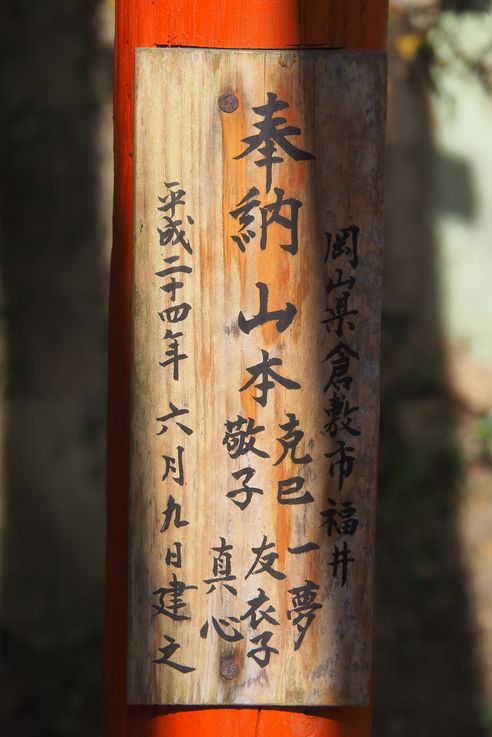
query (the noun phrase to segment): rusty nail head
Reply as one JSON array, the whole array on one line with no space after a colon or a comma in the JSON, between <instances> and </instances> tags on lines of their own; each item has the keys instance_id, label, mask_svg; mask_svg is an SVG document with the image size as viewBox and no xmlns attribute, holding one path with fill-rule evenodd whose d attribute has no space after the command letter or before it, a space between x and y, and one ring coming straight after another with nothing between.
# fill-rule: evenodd
<instances>
[{"instance_id":1,"label":"rusty nail head","mask_svg":"<svg viewBox=\"0 0 492 737\"><path fill-rule=\"evenodd\" d=\"M239 104L239 100L233 93L229 92L220 96L218 100L219 107L222 112L231 113L238 109Z\"/></svg>"},{"instance_id":2,"label":"rusty nail head","mask_svg":"<svg viewBox=\"0 0 492 737\"><path fill-rule=\"evenodd\" d=\"M231 680L237 677L239 673L239 667L234 661L230 659L226 659L221 662L220 668L220 672L222 677L227 680Z\"/></svg>"}]
</instances>

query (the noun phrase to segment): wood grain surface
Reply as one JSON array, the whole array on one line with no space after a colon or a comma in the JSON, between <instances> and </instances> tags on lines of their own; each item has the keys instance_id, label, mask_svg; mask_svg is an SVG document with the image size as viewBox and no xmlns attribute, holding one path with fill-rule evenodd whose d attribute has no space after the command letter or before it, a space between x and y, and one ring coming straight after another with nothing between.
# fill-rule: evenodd
<instances>
[{"instance_id":1,"label":"wood grain surface","mask_svg":"<svg viewBox=\"0 0 492 737\"><path fill-rule=\"evenodd\" d=\"M134 319L130 504L129 702L137 704L225 704L360 705L368 703L372 628L372 560L377 433L382 173L385 62L383 54L322 51L225 51L190 49L139 49L136 53L136 102L134 172ZM268 157L254 136L267 130L255 127L281 100L268 130L280 162L257 164ZM232 579L212 584L214 560L226 543ZM231 435L240 420L255 431L247 452L239 453ZM237 210L249 192L255 218L242 229ZM260 623L245 615L260 595L269 597L260 610L272 608ZM279 318L255 325L263 294ZM272 387L263 387L253 374L262 361L269 365ZM230 495L243 485L245 468L255 471L246 482L258 492ZM168 364L171 341L178 340L183 359ZM174 275L183 285L173 293L167 268L187 267ZM264 545L263 556L275 555L270 571L264 556L254 569L256 552ZM171 404L188 412L167 421L157 420L172 412ZM180 568L166 553L181 544ZM182 222L168 242L169 217ZM299 441L296 449L282 452L293 436ZM189 586L173 599L176 582ZM176 504L186 525L177 527ZM169 207L180 190L180 204ZM309 552L292 552L310 543Z\"/></svg>"}]
</instances>

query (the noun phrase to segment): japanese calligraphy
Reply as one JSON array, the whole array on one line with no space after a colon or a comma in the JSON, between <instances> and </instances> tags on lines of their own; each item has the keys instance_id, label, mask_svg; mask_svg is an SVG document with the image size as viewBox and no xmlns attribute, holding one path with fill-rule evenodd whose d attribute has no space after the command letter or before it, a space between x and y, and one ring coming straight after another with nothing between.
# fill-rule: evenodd
<instances>
[{"instance_id":1,"label":"japanese calligraphy","mask_svg":"<svg viewBox=\"0 0 492 737\"><path fill-rule=\"evenodd\" d=\"M272 180L272 172L273 166L281 163L285 160L279 154L280 149L295 161L315 159L314 155L298 148L288 139L293 136L297 136L302 132L297 126L287 125L287 118L275 114L289 107L287 101L279 100L276 93L268 92L266 104L254 107L253 111L262 119L253 125L259 132L242 139L246 146L245 150L234 158L239 159L257 151L261 157L255 160L256 166L265 168L266 176L266 193L270 191Z\"/></svg>"},{"instance_id":2,"label":"japanese calligraphy","mask_svg":"<svg viewBox=\"0 0 492 737\"><path fill-rule=\"evenodd\" d=\"M371 581L375 452L377 401L377 301L380 225L373 217L381 194L374 171L375 104L363 55L352 55L349 75L336 53L232 50L171 49L136 50L134 181L132 288L129 558L128 703L203 706L230 704L314 706L365 704L365 680L370 668ZM149 60L138 73L138 54Z\"/></svg>"}]
</instances>

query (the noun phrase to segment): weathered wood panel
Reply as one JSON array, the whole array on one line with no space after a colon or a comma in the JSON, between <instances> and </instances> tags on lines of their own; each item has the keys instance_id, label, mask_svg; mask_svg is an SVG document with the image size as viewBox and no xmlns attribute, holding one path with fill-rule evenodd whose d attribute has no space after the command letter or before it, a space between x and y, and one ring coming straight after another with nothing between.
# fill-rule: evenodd
<instances>
[{"instance_id":1,"label":"weathered wood panel","mask_svg":"<svg viewBox=\"0 0 492 737\"><path fill-rule=\"evenodd\" d=\"M330 705L367 703L371 654L372 565L377 425L384 72L384 55L312 51L224 51L189 49L141 49L136 52L134 263L134 358L130 504L129 703Z\"/></svg>"}]
</instances>

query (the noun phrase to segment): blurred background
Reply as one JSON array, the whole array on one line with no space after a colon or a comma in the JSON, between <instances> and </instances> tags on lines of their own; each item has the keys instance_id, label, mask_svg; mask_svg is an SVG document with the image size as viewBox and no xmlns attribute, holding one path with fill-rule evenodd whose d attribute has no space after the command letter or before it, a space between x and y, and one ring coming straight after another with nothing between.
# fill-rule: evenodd
<instances>
[{"instance_id":1,"label":"blurred background","mask_svg":"<svg viewBox=\"0 0 492 737\"><path fill-rule=\"evenodd\" d=\"M482 0L395 0L391 5L386 187L386 235L383 312L381 454L376 584L375 737L490 737L492 733L492 150L492 9ZM112 56L114 9L111 0L4 0L0 21L0 419L0 623L0 734L11 737L97 737L100 733L100 660L105 527L104 464L107 294L112 210Z\"/></svg>"}]
</instances>

